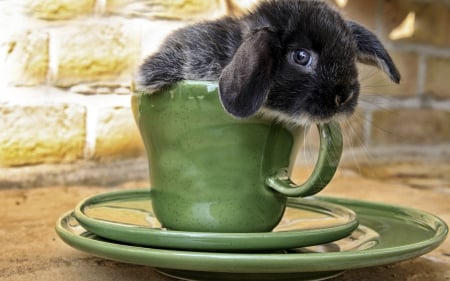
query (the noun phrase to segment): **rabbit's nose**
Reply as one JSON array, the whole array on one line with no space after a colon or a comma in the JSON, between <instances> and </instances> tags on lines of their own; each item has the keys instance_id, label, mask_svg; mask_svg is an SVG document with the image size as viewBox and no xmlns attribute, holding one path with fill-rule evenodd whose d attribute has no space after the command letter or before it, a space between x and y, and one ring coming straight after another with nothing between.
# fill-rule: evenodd
<instances>
[{"instance_id":1,"label":"rabbit's nose","mask_svg":"<svg viewBox=\"0 0 450 281\"><path fill-rule=\"evenodd\" d=\"M352 91L347 94L348 93L342 93L336 94L335 99L335 103L337 107L340 107L344 105L350 101L354 95L354 91Z\"/></svg>"}]
</instances>

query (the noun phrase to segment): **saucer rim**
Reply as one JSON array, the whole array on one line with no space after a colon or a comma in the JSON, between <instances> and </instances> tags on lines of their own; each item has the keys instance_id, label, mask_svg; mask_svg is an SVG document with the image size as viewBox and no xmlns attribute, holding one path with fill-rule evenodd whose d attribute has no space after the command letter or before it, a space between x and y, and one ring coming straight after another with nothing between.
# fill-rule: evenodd
<instances>
[{"instance_id":1,"label":"saucer rim","mask_svg":"<svg viewBox=\"0 0 450 281\"><path fill-rule=\"evenodd\" d=\"M231 251L235 250L246 251L266 251L310 246L320 244L327 243L344 238L357 228L359 223L356 214L351 209L329 202L304 198L297 198L294 208L299 209L302 203L315 208L318 213L322 209L331 209L340 213L340 217L344 217L348 220L343 224L327 227L274 232L236 233L196 232L158 229L130 225L92 218L83 211L85 207L95 204L123 199L140 198L147 195L151 200L151 189L134 189L136 190L116 191L89 196L78 203L74 210L74 215L82 227L99 236L113 240L145 246L172 249L212 251Z\"/></svg>"},{"instance_id":2,"label":"saucer rim","mask_svg":"<svg viewBox=\"0 0 450 281\"><path fill-rule=\"evenodd\" d=\"M439 246L445 239L448 233L448 226L441 218L424 211L398 206L353 199L349 199L330 197L320 197L320 199L362 209L358 213L367 212L367 208L379 215L383 211L393 220L404 220L410 214L409 223L422 228L425 224L432 232L432 237L408 244L392 246L381 248L371 248L366 250L328 253L297 253L283 254L206 252L160 249L120 244L106 241L94 240L88 237L81 236L71 232L62 225L63 221L71 214L73 210L61 216L58 220L56 226L56 231L62 240L74 248L105 258L128 263L144 265L161 268L168 268L181 270L215 272L246 273L284 273L288 272L297 273L303 272L334 271L389 264L420 256L431 251ZM365 225L363 217L360 225ZM388 232L384 236L393 235ZM405 217L401 217L403 213Z\"/></svg>"}]
</instances>

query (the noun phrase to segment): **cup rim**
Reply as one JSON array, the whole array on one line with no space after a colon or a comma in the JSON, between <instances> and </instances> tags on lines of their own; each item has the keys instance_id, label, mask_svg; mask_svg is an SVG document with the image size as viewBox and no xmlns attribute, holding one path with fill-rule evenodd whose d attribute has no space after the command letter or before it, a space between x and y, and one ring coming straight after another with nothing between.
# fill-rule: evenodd
<instances>
[{"instance_id":1,"label":"cup rim","mask_svg":"<svg viewBox=\"0 0 450 281\"><path fill-rule=\"evenodd\" d=\"M157 93L160 92L166 91L170 89L174 89L179 87L200 86L215 87L214 91L219 89L218 80L200 80L184 79L186 80L181 80L171 85L161 89L151 92L150 90L144 89L139 89L138 84L136 80L132 80L130 83L130 91L132 96L152 95Z\"/></svg>"}]
</instances>

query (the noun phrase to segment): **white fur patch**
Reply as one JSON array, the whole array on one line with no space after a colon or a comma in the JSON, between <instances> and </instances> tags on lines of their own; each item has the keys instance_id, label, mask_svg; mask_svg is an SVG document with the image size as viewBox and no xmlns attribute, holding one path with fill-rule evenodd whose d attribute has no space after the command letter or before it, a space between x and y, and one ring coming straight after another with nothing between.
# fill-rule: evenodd
<instances>
[{"instance_id":1,"label":"white fur patch","mask_svg":"<svg viewBox=\"0 0 450 281\"><path fill-rule=\"evenodd\" d=\"M334 116L330 118L324 119L319 119L312 116L306 113L297 116L293 116L283 113L271 110L263 107L258 112L258 116L265 119L274 120L277 122L283 123L289 127L293 127L302 126L306 127L315 124L320 124L329 122L333 120L338 122L346 120L351 114L349 113L339 113Z\"/></svg>"}]
</instances>

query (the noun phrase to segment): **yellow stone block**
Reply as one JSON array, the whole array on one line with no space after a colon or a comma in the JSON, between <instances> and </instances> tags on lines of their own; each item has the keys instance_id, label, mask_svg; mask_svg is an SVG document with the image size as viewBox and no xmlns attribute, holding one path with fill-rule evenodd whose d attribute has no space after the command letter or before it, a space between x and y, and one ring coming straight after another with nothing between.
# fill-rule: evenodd
<instances>
[{"instance_id":1,"label":"yellow stone block","mask_svg":"<svg viewBox=\"0 0 450 281\"><path fill-rule=\"evenodd\" d=\"M450 31L449 27L450 17L450 6L442 1L423 1L401 0L395 1L385 1L383 14L385 37L388 38L394 30L403 28L409 32L400 33L401 36L396 36L395 43L417 43L429 45L436 45L442 47L450 47Z\"/></svg>"},{"instance_id":2,"label":"yellow stone block","mask_svg":"<svg viewBox=\"0 0 450 281\"><path fill-rule=\"evenodd\" d=\"M123 24L118 22L113 22L101 23L95 22L74 26L68 27L58 31L52 39L57 41L58 48L56 62L57 60L57 68L53 82L56 86L67 87L81 83L96 81L102 81L129 82L140 58L140 36L137 32Z\"/></svg>"},{"instance_id":3,"label":"yellow stone block","mask_svg":"<svg viewBox=\"0 0 450 281\"><path fill-rule=\"evenodd\" d=\"M260 0L224 0L225 3L229 14L238 16L243 14L248 10L252 9Z\"/></svg>"},{"instance_id":4,"label":"yellow stone block","mask_svg":"<svg viewBox=\"0 0 450 281\"><path fill-rule=\"evenodd\" d=\"M30 14L38 18L49 20L60 20L73 18L79 15L93 13L95 6L95 0L75 0L77 1L69 0L27 0L25 4Z\"/></svg>"},{"instance_id":5,"label":"yellow stone block","mask_svg":"<svg viewBox=\"0 0 450 281\"><path fill-rule=\"evenodd\" d=\"M363 25L373 31L375 30L376 26L376 14L377 8L379 1L377 0L363 0L365 1L357 0L344 0L346 1L332 0L334 1L329 0L328 2L338 6L341 9L344 16Z\"/></svg>"},{"instance_id":6,"label":"yellow stone block","mask_svg":"<svg viewBox=\"0 0 450 281\"><path fill-rule=\"evenodd\" d=\"M123 158L145 155L145 149L142 142L141 137L129 107L108 107L108 108L99 109L96 129L95 152L93 157L96 159Z\"/></svg>"},{"instance_id":7,"label":"yellow stone block","mask_svg":"<svg viewBox=\"0 0 450 281\"><path fill-rule=\"evenodd\" d=\"M425 87L425 91L427 94L439 99L450 99L450 78L449 80L450 72L450 59L441 57L432 57L427 59L427 71Z\"/></svg>"},{"instance_id":8,"label":"yellow stone block","mask_svg":"<svg viewBox=\"0 0 450 281\"><path fill-rule=\"evenodd\" d=\"M416 109L397 108L393 109L376 111L373 115L372 128L372 141L374 145L399 144L405 145L410 144L448 144L450 141L450 126L448 125L450 118L450 112L444 110L428 109Z\"/></svg>"},{"instance_id":9,"label":"yellow stone block","mask_svg":"<svg viewBox=\"0 0 450 281\"><path fill-rule=\"evenodd\" d=\"M7 52L5 68L3 69L5 77L10 84L18 86L31 86L45 83L47 78L49 59L49 36L47 32L38 30L23 30L25 31L13 35L7 43L8 47Z\"/></svg>"},{"instance_id":10,"label":"yellow stone block","mask_svg":"<svg viewBox=\"0 0 450 281\"><path fill-rule=\"evenodd\" d=\"M14 166L32 164L56 162L70 162L83 157L85 142L85 109L81 106L64 104L48 105L6 105L0 105L0 166Z\"/></svg>"},{"instance_id":11,"label":"yellow stone block","mask_svg":"<svg viewBox=\"0 0 450 281\"><path fill-rule=\"evenodd\" d=\"M193 19L197 20L203 18L214 18L226 14L226 7L224 1L220 0L149 0L145 1L131 0L107 0L106 7L106 12L108 13L128 15L152 18L179 19Z\"/></svg>"}]
</instances>

